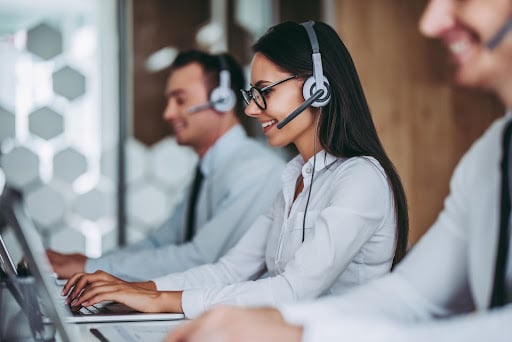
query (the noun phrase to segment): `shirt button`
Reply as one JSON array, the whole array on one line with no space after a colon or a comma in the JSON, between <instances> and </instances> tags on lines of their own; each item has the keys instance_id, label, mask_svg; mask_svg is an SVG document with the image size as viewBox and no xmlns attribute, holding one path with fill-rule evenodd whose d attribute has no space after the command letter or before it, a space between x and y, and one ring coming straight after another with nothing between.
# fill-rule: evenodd
<instances>
[{"instance_id":1,"label":"shirt button","mask_svg":"<svg viewBox=\"0 0 512 342\"><path fill-rule=\"evenodd\" d=\"M305 171L308 175L309 174L312 172L312 168L311 167L308 167L308 169L307 167Z\"/></svg>"}]
</instances>

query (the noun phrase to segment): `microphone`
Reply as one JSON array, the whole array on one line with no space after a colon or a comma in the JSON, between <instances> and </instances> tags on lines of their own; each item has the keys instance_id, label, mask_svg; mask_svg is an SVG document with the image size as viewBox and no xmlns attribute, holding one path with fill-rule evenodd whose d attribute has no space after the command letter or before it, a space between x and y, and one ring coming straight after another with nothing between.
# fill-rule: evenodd
<instances>
[{"instance_id":1,"label":"microphone","mask_svg":"<svg viewBox=\"0 0 512 342\"><path fill-rule=\"evenodd\" d=\"M201 111L206 109L210 109L212 108L216 109L215 106L216 104L220 104L230 100L226 97L222 97L214 101L210 101L200 104L189 107L187 111L189 114L193 114Z\"/></svg>"},{"instance_id":2,"label":"microphone","mask_svg":"<svg viewBox=\"0 0 512 342\"><path fill-rule=\"evenodd\" d=\"M207 109L212 108L213 104L209 101L202 104L196 105L189 107L187 111L189 114L193 114L201 111Z\"/></svg>"},{"instance_id":3,"label":"microphone","mask_svg":"<svg viewBox=\"0 0 512 342\"><path fill-rule=\"evenodd\" d=\"M305 101L298 107L289 115L284 119L278 123L276 127L279 129L281 129L301 113L314 102L324 94L324 90L320 89L320 90L316 91L310 98Z\"/></svg>"},{"instance_id":4,"label":"microphone","mask_svg":"<svg viewBox=\"0 0 512 342\"><path fill-rule=\"evenodd\" d=\"M508 31L512 29L512 18L509 18L507 21L494 36L485 43L486 47L490 50L492 50L496 48L501 42L504 38L508 32Z\"/></svg>"}]
</instances>

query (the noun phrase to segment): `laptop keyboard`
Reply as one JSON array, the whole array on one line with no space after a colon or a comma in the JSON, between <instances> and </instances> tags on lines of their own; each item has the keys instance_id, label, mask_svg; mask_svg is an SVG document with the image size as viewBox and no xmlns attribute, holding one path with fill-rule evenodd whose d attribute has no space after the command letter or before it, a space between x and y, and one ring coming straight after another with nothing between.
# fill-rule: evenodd
<instances>
[{"instance_id":1,"label":"laptop keyboard","mask_svg":"<svg viewBox=\"0 0 512 342\"><path fill-rule=\"evenodd\" d=\"M75 316L97 314L101 314L112 313L112 311L108 309L106 305L102 303L86 307L82 307L76 311L71 310L70 306L65 302L67 298L61 295L62 286L57 285L55 289L54 294L55 298L64 308L66 312L71 312L71 314Z\"/></svg>"},{"instance_id":2,"label":"laptop keyboard","mask_svg":"<svg viewBox=\"0 0 512 342\"><path fill-rule=\"evenodd\" d=\"M92 305L92 306L85 307L81 307L78 311L73 312L73 314L78 315L76 314L81 315L100 314L111 313L111 311L105 306L96 305Z\"/></svg>"}]
</instances>

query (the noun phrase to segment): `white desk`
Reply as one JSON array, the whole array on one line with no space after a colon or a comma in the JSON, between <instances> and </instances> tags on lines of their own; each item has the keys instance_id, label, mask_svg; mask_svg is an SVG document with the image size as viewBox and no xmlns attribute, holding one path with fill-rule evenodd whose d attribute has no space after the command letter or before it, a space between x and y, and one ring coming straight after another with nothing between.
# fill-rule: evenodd
<instances>
[{"instance_id":1,"label":"white desk","mask_svg":"<svg viewBox=\"0 0 512 342\"><path fill-rule=\"evenodd\" d=\"M73 324L69 325L69 329L74 329L75 333L85 342L97 342L101 341L90 332L90 328L95 328L104 333L105 337L110 341L115 342L117 338L120 341L130 341L159 342L163 340L172 329L185 322L185 320L178 320L174 321L166 321L134 322L97 323L92 324ZM129 333L129 336L123 335Z\"/></svg>"}]
</instances>

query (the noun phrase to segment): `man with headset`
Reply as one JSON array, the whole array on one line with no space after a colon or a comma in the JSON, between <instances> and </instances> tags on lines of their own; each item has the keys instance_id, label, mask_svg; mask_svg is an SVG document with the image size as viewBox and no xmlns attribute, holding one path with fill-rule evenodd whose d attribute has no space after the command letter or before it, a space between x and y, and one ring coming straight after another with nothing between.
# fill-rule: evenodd
<instances>
[{"instance_id":1,"label":"man with headset","mask_svg":"<svg viewBox=\"0 0 512 342\"><path fill-rule=\"evenodd\" d=\"M424 35L440 39L447 47L455 63L455 80L460 85L490 90L500 98L508 109L508 113L493 124L465 155L454 172L444 209L432 227L391 274L338 297L325 298L312 303L301 303L278 308L246 309L225 307L212 310L198 319L175 330L167 341L360 341L413 341L417 342L464 341L512 341L512 251L510 230L512 157L511 153L512 111L512 0L430 0L420 22L420 29Z\"/></svg>"},{"instance_id":2,"label":"man with headset","mask_svg":"<svg viewBox=\"0 0 512 342\"><path fill-rule=\"evenodd\" d=\"M184 270L199 265L214 262L235 244L260 213L270 207L280 187L280 175L285 163L271 151L248 137L241 125L239 115L243 116L243 104L239 90L245 86L242 69L230 55L224 54L215 56L194 50L179 53L172 65L165 92L167 103L163 117L172 126L177 142L181 145L190 146L197 154L200 160L194 181L185 199L177 205L172 214L162 226L141 241L122 249L111 252L97 259L89 259L81 254L62 254L49 250L47 254L55 271L60 277L67 278L77 272L91 272L103 270L126 280L142 280Z\"/></svg>"}]
</instances>

